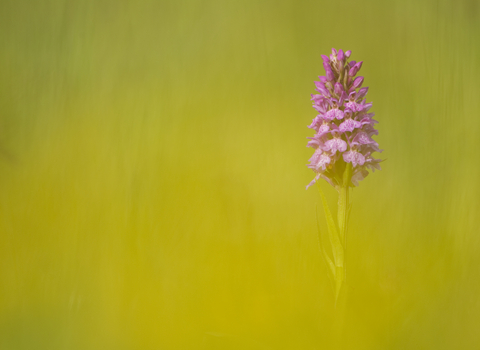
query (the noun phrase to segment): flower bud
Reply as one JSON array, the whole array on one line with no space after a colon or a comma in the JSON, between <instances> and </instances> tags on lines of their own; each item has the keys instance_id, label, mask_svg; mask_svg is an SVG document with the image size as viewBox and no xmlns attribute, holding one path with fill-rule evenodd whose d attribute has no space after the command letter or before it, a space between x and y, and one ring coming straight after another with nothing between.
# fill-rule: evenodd
<instances>
[{"instance_id":1,"label":"flower bud","mask_svg":"<svg viewBox=\"0 0 480 350\"><path fill-rule=\"evenodd\" d=\"M339 62L340 60L342 63L345 57L344 53L342 49L341 48L338 52L337 58Z\"/></svg>"},{"instance_id":2,"label":"flower bud","mask_svg":"<svg viewBox=\"0 0 480 350\"><path fill-rule=\"evenodd\" d=\"M355 89L358 88L363 84L364 78L365 77L360 76L358 77L356 77L353 83L353 86L351 86Z\"/></svg>"},{"instance_id":3,"label":"flower bud","mask_svg":"<svg viewBox=\"0 0 480 350\"><path fill-rule=\"evenodd\" d=\"M351 76L355 76L360 69L363 63L363 61L361 61L357 63L350 69L349 74Z\"/></svg>"},{"instance_id":4,"label":"flower bud","mask_svg":"<svg viewBox=\"0 0 480 350\"><path fill-rule=\"evenodd\" d=\"M330 67L326 72L326 77L328 81L333 81L335 78L332 70L331 69Z\"/></svg>"},{"instance_id":5,"label":"flower bud","mask_svg":"<svg viewBox=\"0 0 480 350\"><path fill-rule=\"evenodd\" d=\"M339 95L340 96L344 90L344 89L341 83L337 82L336 84L335 82L334 90L335 94Z\"/></svg>"}]
</instances>

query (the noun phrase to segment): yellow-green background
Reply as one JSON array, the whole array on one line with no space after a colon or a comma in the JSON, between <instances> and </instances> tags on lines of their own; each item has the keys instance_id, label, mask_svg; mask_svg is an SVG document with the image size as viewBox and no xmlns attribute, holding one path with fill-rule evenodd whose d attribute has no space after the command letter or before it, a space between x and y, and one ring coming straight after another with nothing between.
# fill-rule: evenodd
<instances>
[{"instance_id":1,"label":"yellow-green background","mask_svg":"<svg viewBox=\"0 0 480 350\"><path fill-rule=\"evenodd\" d=\"M475 0L257 1L1 0L0 11L0 349L136 350L140 349L480 349L480 152L480 2ZM353 208L349 226L348 261L349 300L342 342L333 338L333 296L317 244L314 206L320 201L315 188L304 190L314 175L305 165L313 150L305 147L311 120L315 115L310 99L316 77L324 73L320 57L333 47L353 50L352 59L364 61L362 71L381 133L376 137L387 159L381 172L373 173L353 191ZM336 192L324 186L334 208Z\"/></svg>"}]
</instances>

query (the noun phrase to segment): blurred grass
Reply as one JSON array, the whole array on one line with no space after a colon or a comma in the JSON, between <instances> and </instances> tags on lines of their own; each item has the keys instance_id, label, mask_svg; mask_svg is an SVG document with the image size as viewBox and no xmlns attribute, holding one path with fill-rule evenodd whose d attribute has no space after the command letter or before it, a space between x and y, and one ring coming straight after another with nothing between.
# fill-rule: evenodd
<instances>
[{"instance_id":1,"label":"blurred grass","mask_svg":"<svg viewBox=\"0 0 480 350\"><path fill-rule=\"evenodd\" d=\"M262 1L48 1L0 1L0 297L0 349L414 349L474 349L479 348L480 304L478 215L480 211L479 140L479 1L350 1L330 2ZM353 50L353 59L365 61L362 70L381 134L376 139L385 150L383 170L368 177L353 193L353 210L349 228L348 263L349 301L343 344L335 344L332 337L333 297L317 245L314 208L319 199L315 190L303 190L314 175L304 166L312 152L304 146L311 131L306 128L315 114L309 99L314 90L313 80L323 72L320 57L333 47ZM335 192L325 187L334 206Z\"/></svg>"}]
</instances>

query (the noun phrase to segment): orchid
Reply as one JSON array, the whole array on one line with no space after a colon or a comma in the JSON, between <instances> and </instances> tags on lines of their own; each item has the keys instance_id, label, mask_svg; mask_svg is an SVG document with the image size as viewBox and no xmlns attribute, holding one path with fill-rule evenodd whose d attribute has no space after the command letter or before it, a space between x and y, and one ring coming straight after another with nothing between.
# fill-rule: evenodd
<instances>
[{"instance_id":1,"label":"orchid","mask_svg":"<svg viewBox=\"0 0 480 350\"><path fill-rule=\"evenodd\" d=\"M329 210L326 199L319 185L319 188L327 220L330 241L333 258L328 255L325 249L321 244L323 254L334 282L335 298L337 300L346 277L346 269L345 256L347 223L350 205L349 200L349 189L359 184L371 171L380 170L380 160L372 157L373 152L382 152L377 142L371 138L379 133L374 127L377 122L373 117L375 113L368 113L373 103L367 103L365 97L368 91L368 87L362 87L364 80L364 76L356 76L364 62L349 61L352 52L333 49L330 56L322 55L323 65L326 73L315 82L317 94L312 95L313 107L318 113L309 127L316 132L314 136L310 137L307 146L316 149L307 166L315 172L315 178L307 185L307 189L314 184L321 178L325 180L339 192L337 227Z\"/></svg>"}]
</instances>

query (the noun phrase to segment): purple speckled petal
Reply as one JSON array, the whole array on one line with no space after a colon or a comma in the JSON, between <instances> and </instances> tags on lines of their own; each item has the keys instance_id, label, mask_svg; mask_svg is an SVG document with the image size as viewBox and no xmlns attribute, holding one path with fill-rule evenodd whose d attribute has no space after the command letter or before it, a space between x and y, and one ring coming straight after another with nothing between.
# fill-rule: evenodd
<instances>
[{"instance_id":1,"label":"purple speckled petal","mask_svg":"<svg viewBox=\"0 0 480 350\"><path fill-rule=\"evenodd\" d=\"M326 170L326 166L331 163L331 157L320 148L317 148L313 155L310 159L310 164L307 166L317 171L321 170L319 169Z\"/></svg>"},{"instance_id":2,"label":"purple speckled petal","mask_svg":"<svg viewBox=\"0 0 480 350\"><path fill-rule=\"evenodd\" d=\"M360 128L362 125L361 123L352 119L347 119L339 125L339 131L343 133L348 131L351 132L356 128Z\"/></svg>"},{"instance_id":3,"label":"purple speckled petal","mask_svg":"<svg viewBox=\"0 0 480 350\"><path fill-rule=\"evenodd\" d=\"M363 132L359 132L352 141L357 142L362 145L375 143L375 141L369 137L367 133Z\"/></svg>"},{"instance_id":4,"label":"purple speckled petal","mask_svg":"<svg viewBox=\"0 0 480 350\"><path fill-rule=\"evenodd\" d=\"M344 112L338 109L334 108L325 113L324 118L326 120L330 120L339 119L337 120L343 119L344 115Z\"/></svg>"},{"instance_id":5,"label":"purple speckled petal","mask_svg":"<svg viewBox=\"0 0 480 350\"><path fill-rule=\"evenodd\" d=\"M337 151L341 152L345 152L347 148L347 143L343 140L339 138L333 138L333 139L326 141L323 148L326 151L330 151L332 155L336 153Z\"/></svg>"},{"instance_id":6,"label":"purple speckled petal","mask_svg":"<svg viewBox=\"0 0 480 350\"><path fill-rule=\"evenodd\" d=\"M356 151L351 150L344 153L343 154L343 158L345 162L347 162L352 163L353 167L356 167L358 165L362 166L365 162L365 156L362 154Z\"/></svg>"},{"instance_id":7,"label":"purple speckled petal","mask_svg":"<svg viewBox=\"0 0 480 350\"><path fill-rule=\"evenodd\" d=\"M317 164L317 168L321 168L322 170L326 170L326 167L329 163L330 165L331 160L330 156L324 153L320 157Z\"/></svg>"},{"instance_id":8,"label":"purple speckled petal","mask_svg":"<svg viewBox=\"0 0 480 350\"><path fill-rule=\"evenodd\" d=\"M348 102L345 104L346 108L348 108L353 112L358 112L363 110L364 108L364 106L355 102L351 101L352 102Z\"/></svg>"},{"instance_id":9,"label":"purple speckled petal","mask_svg":"<svg viewBox=\"0 0 480 350\"><path fill-rule=\"evenodd\" d=\"M322 123L324 124L321 124L318 130L317 136L318 135L323 135L329 132L330 131L330 127L329 124Z\"/></svg>"}]
</instances>

